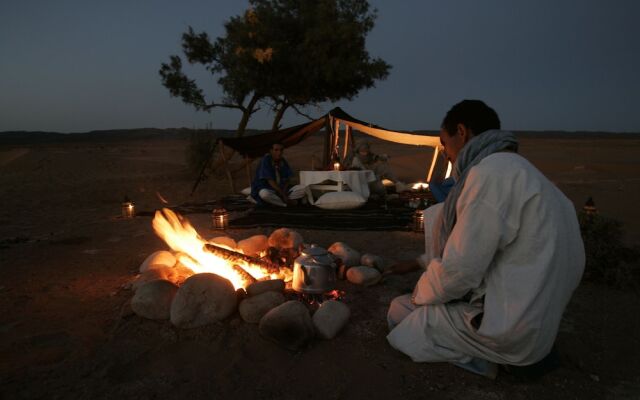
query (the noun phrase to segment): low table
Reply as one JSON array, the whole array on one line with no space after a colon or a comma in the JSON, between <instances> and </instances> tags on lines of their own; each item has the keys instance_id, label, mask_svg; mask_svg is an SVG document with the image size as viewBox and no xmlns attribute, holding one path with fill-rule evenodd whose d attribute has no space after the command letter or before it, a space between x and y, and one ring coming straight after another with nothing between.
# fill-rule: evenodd
<instances>
[{"instance_id":1,"label":"low table","mask_svg":"<svg viewBox=\"0 0 640 400\"><path fill-rule=\"evenodd\" d=\"M343 191L345 183L350 189L350 190L359 194L365 199L368 199L370 193L369 188L369 182L375 181L376 177L373 171L369 170L362 170L342 171L330 170L328 171L300 171L300 184L306 186L310 189ZM311 195L311 191L308 189L307 194L311 203L314 204L314 201ZM335 185L320 184L328 180L336 182Z\"/></svg>"}]
</instances>

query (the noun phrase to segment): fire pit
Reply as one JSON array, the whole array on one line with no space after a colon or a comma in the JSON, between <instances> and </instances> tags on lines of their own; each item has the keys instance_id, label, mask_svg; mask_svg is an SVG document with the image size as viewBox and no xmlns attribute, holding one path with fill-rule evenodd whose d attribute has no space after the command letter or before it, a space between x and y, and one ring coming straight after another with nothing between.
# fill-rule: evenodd
<instances>
[{"instance_id":1,"label":"fire pit","mask_svg":"<svg viewBox=\"0 0 640 400\"><path fill-rule=\"evenodd\" d=\"M336 242L326 250L316 245L305 246L302 237L298 232L285 228L276 229L270 236L256 235L238 242L228 237L218 237L211 240L204 240L186 219L168 209L156 212L152 225L156 233L167 243L172 251L159 251L149 256L140 267L140 274L131 287L136 291L130 304L134 313L145 318L160 320L169 319L173 325L182 328L193 328L224 320L237 311L246 323L259 323L260 334L287 348L300 348L315 336L327 339L333 338L345 326L350 314L349 309L343 300L345 293L335 289L338 275L356 284L371 285L379 281L384 264L381 258L370 254L362 255L342 242Z\"/></svg>"}]
</instances>

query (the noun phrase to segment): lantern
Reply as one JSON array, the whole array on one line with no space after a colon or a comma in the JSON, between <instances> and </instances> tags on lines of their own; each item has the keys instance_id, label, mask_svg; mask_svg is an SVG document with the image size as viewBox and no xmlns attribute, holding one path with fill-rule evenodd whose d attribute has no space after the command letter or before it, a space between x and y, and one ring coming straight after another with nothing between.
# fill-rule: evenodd
<instances>
[{"instance_id":1,"label":"lantern","mask_svg":"<svg viewBox=\"0 0 640 400\"><path fill-rule=\"evenodd\" d=\"M417 205L417 208L413 215L413 225L414 231L419 232L424 232L424 215L423 211L427 208L429 204L424 198L420 198L420 199Z\"/></svg>"},{"instance_id":2,"label":"lantern","mask_svg":"<svg viewBox=\"0 0 640 400\"><path fill-rule=\"evenodd\" d=\"M339 171L340 169L340 163L338 162L334 162L333 165L333 170L335 171Z\"/></svg>"},{"instance_id":3,"label":"lantern","mask_svg":"<svg viewBox=\"0 0 640 400\"><path fill-rule=\"evenodd\" d=\"M133 218L135 215L135 207L134 202L130 201L126 196L124 200L122 203L121 207L122 217L125 218Z\"/></svg>"},{"instance_id":4,"label":"lantern","mask_svg":"<svg viewBox=\"0 0 640 400\"><path fill-rule=\"evenodd\" d=\"M215 208L212 213L212 223L213 229L220 229L224 230L224 229L228 228L229 216L227 210L223 208Z\"/></svg>"},{"instance_id":5,"label":"lantern","mask_svg":"<svg viewBox=\"0 0 640 400\"><path fill-rule=\"evenodd\" d=\"M417 209L413 214L413 230L416 232L424 232L424 218L423 209Z\"/></svg>"},{"instance_id":6,"label":"lantern","mask_svg":"<svg viewBox=\"0 0 640 400\"><path fill-rule=\"evenodd\" d=\"M583 208L583 212L587 215L592 216L596 214L597 214L597 209L593 200L592 197L589 197L586 202Z\"/></svg>"}]
</instances>

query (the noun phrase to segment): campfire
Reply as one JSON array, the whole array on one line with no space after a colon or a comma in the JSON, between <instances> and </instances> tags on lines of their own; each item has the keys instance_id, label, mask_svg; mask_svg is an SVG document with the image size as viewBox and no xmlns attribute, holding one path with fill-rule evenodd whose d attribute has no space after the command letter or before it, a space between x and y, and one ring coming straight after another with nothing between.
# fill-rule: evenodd
<instances>
[{"instance_id":1,"label":"campfire","mask_svg":"<svg viewBox=\"0 0 640 400\"><path fill-rule=\"evenodd\" d=\"M195 273L213 273L223 277L231 282L235 289L244 288L257 280L272 279L282 279L289 282L292 276L291 271L284 268L280 268L274 263L246 255L222 244L210 243L202 238L188 221L179 215L168 209L156 212L152 225L157 235L165 241L172 250L178 254L177 261L191 270ZM266 256L266 251L259 255Z\"/></svg>"},{"instance_id":2,"label":"campfire","mask_svg":"<svg viewBox=\"0 0 640 400\"><path fill-rule=\"evenodd\" d=\"M258 323L261 335L287 348L297 349L316 336L327 339L333 338L348 321L350 310L343 300L345 293L335 288L337 279L346 279L355 284L372 285L379 281L385 266L382 258L371 254L362 254L341 242L336 242L327 249L303 243L303 238L298 232L285 228L276 229L270 236L256 235L237 242L228 236L220 236L207 240L200 235L187 219L168 209L156 212L152 225L156 234L166 242L171 251L161 250L152 254L140 265L140 274L131 285L135 292L130 305L135 314L148 319L163 320L169 319L173 325L183 328L192 328L223 321L237 311L246 323Z\"/></svg>"}]
</instances>

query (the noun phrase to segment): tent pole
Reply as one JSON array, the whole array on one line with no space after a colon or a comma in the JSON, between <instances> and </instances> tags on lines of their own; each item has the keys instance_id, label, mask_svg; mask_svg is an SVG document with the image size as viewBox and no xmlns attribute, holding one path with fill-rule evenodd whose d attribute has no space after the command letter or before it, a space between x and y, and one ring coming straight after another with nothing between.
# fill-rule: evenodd
<instances>
[{"instance_id":1,"label":"tent pole","mask_svg":"<svg viewBox=\"0 0 640 400\"><path fill-rule=\"evenodd\" d=\"M429 171L428 172L426 180L427 183L431 181L432 175L435 168L436 163L439 152L437 147L434 147L434 153Z\"/></svg>"},{"instance_id":2,"label":"tent pole","mask_svg":"<svg viewBox=\"0 0 640 400\"><path fill-rule=\"evenodd\" d=\"M250 169L251 159L247 156L245 156L245 164L247 177L248 181L248 185L251 186L251 182L252 182Z\"/></svg>"},{"instance_id":3,"label":"tent pole","mask_svg":"<svg viewBox=\"0 0 640 400\"><path fill-rule=\"evenodd\" d=\"M331 117L327 117L324 128L325 132L324 139L324 153L322 156L322 168L326 168L328 166L331 159L331 144L333 141L333 130L332 126L333 124L333 120Z\"/></svg>"},{"instance_id":4,"label":"tent pole","mask_svg":"<svg viewBox=\"0 0 640 400\"><path fill-rule=\"evenodd\" d=\"M339 152L340 132L340 120L336 118L335 135L336 135L334 149L334 150L339 158Z\"/></svg>"},{"instance_id":5,"label":"tent pole","mask_svg":"<svg viewBox=\"0 0 640 400\"><path fill-rule=\"evenodd\" d=\"M330 161L330 152L331 152L330 148L332 140L332 132L331 125L332 127L331 117L327 117L325 121L325 134L324 149L322 163L324 168L328 166Z\"/></svg>"},{"instance_id":6,"label":"tent pole","mask_svg":"<svg viewBox=\"0 0 640 400\"><path fill-rule=\"evenodd\" d=\"M345 124L345 132L344 145L343 156L343 160L346 160L349 153L349 146L352 145L352 135L351 126L347 124Z\"/></svg>"},{"instance_id":7,"label":"tent pole","mask_svg":"<svg viewBox=\"0 0 640 400\"><path fill-rule=\"evenodd\" d=\"M235 187L231 173L229 169L228 163L224 153L224 146L220 146L220 150L221 155L225 168L226 173L229 180L230 186L233 194L236 192Z\"/></svg>"}]
</instances>

